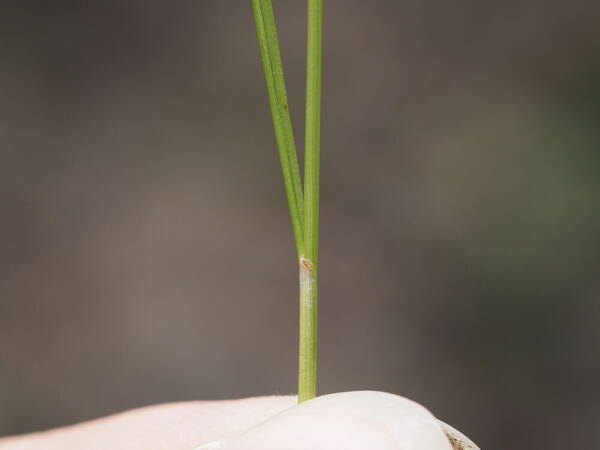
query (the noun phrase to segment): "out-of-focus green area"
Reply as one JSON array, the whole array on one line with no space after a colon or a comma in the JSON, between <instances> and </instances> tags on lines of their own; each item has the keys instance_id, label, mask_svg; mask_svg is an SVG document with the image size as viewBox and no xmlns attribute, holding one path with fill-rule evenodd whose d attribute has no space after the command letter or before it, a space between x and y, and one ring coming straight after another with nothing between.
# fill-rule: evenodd
<instances>
[{"instance_id":1,"label":"out-of-focus green area","mask_svg":"<svg viewBox=\"0 0 600 450\"><path fill-rule=\"evenodd\" d=\"M388 390L419 401L486 448L534 449L597 448L599 444L600 264L600 7L590 2L349 1L327 2L323 125L320 352L320 392L365 389ZM43 2L38 0L0 6L0 201L0 434L11 434L67 424L142 405L173 400L224 398L295 391L296 374L297 266L248 1L105 2ZM303 2L275 2L297 138L302 136L305 19Z\"/></svg>"}]
</instances>

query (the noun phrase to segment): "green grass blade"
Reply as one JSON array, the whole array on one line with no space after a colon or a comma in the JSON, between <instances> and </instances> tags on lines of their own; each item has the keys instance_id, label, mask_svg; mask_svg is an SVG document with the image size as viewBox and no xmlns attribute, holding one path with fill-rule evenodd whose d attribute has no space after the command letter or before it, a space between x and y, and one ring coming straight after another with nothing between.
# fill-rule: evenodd
<instances>
[{"instance_id":1,"label":"green grass blade","mask_svg":"<svg viewBox=\"0 0 600 450\"><path fill-rule=\"evenodd\" d=\"M304 219L303 196L298 160L290 116L282 64L272 4L271 0L252 0L252 5L255 21L261 57L266 83L280 161L298 258L302 258L305 252L304 235Z\"/></svg>"}]
</instances>

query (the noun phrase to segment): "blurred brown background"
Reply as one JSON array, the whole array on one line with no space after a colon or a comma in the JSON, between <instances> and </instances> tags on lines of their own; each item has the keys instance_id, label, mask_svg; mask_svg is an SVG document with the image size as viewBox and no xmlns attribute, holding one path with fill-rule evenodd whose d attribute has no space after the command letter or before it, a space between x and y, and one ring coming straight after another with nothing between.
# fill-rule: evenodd
<instances>
[{"instance_id":1,"label":"blurred brown background","mask_svg":"<svg viewBox=\"0 0 600 450\"><path fill-rule=\"evenodd\" d=\"M600 444L600 327L600 127L600 7L596 1L326 1L326 19L322 185L320 392L375 389L407 395L474 438L485 449L529 449L599 448ZM0 202L0 434L19 433L76 422L129 408L161 402L295 392L297 343L296 264L249 1L37 1L2 2L0 13ZM303 122L305 12L303 1L275 1L293 116L301 149Z\"/></svg>"}]
</instances>

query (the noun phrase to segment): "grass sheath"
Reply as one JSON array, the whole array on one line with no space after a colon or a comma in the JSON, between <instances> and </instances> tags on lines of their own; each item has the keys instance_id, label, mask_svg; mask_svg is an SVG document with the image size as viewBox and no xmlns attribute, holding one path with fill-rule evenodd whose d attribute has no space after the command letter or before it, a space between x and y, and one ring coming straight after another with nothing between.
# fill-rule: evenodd
<instances>
[{"instance_id":1,"label":"grass sheath","mask_svg":"<svg viewBox=\"0 0 600 450\"><path fill-rule=\"evenodd\" d=\"M291 122L275 21L271 0L252 0L252 5L274 128L299 264L300 297L298 395L300 402L316 397L317 354L318 256L319 212L320 136L322 56L323 0L308 0L306 104L305 155L304 187L301 183L298 160Z\"/></svg>"}]
</instances>

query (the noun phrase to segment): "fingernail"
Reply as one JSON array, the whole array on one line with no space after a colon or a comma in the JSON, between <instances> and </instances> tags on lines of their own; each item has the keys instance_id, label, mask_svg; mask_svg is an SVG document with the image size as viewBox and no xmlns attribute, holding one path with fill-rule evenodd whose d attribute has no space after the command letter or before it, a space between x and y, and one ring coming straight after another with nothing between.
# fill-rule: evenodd
<instances>
[{"instance_id":1,"label":"fingernail","mask_svg":"<svg viewBox=\"0 0 600 450\"><path fill-rule=\"evenodd\" d=\"M454 449L461 450L480 450L480 448L474 443L465 435L451 426L440 420L439 423L441 424L442 428L448 437L453 446Z\"/></svg>"}]
</instances>

